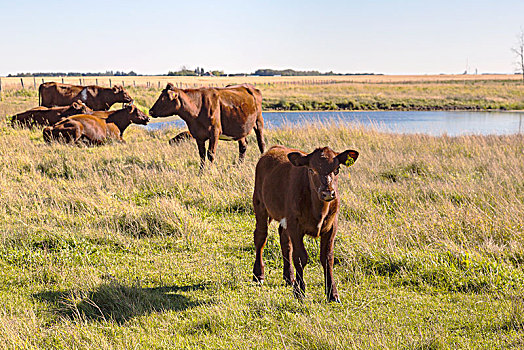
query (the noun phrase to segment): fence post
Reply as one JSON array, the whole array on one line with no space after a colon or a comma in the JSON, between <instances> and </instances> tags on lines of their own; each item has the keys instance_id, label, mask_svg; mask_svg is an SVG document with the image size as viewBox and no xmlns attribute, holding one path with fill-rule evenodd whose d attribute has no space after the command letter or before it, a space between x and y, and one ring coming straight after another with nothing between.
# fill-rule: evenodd
<instances>
[{"instance_id":1,"label":"fence post","mask_svg":"<svg viewBox=\"0 0 524 350\"><path fill-rule=\"evenodd\" d=\"M110 78L109 81L109 87L112 87L112 83Z\"/></svg>"},{"instance_id":2,"label":"fence post","mask_svg":"<svg viewBox=\"0 0 524 350\"><path fill-rule=\"evenodd\" d=\"M160 81L158 81L158 88L160 88Z\"/></svg>"},{"instance_id":3,"label":"fence post","mask_svg":"<svg viewBox=\"0 0 524 350\"><path fill-rule=\"evenodd\" d=\"M0 77L0 101L2 101L2 81Z\"/></svg>"},{"instance_id":4,"label":"fence post","mask_svg":"<svg viewBox=\"0 0 524 350\"><path fill-rule=\"evenodd\" d=\"M42 84L44 84L44 78L42 78Z\"/></svg>"},{"instance_id":5,"label":"fence post","mask_svg":"<svg viewBox=\"0 0 524 350\"><path fill-rule=\"evenodd\" d=\"M122 80L122 87L125 87L124 80Z\"/></svg>"},{"instance_id":6,"label":"fence post","mask_svg":"<svg viewBox=\"0 0 524 350\"><path fill-rule=\"evenodd\" d=\"M62 76L62 84L64 84L64 78Z\"/></svg>"},{"instance_id":7,"label":"fence post","mask_svg":"<svg viewBox=\"0 0 524 350\"><path fill-rule=\"evenodd\" d=\"M23 78L20 78L22 87L22 89L26 88L24 86Z\"/></svg>"},{"instance_id":8,"label":"fence post","mask_svg":"<svg viewBox=\"0 0 524 350\"><path fill-rule=\"evenodd\" d=\"M36 90L36 78L37 77L33 76L34 89Z\"/></svg>"},{"instance_id":9,"label":"fence post","mask_svg":"<svg viewBox=\"0 0 524 350\"><path fill-rule=\"evenodd\" d=\"M133 79L133 85L136 89L136 83Z\"/></svg>"},{"instance_id":10,"label":"fence post","mask_svg":"<svg viewBox=\"0 0 524 350\"><path fill-rule=\"evenodd\" d=\"M95 85L98 85L98 80L99 79L95 78Z\"/></svg>"}]
</instances>

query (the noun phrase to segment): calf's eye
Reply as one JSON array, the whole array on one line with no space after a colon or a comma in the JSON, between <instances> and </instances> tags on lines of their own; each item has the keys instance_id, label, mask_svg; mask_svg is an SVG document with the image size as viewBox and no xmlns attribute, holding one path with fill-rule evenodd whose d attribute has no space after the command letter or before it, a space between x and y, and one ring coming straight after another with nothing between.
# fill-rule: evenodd
<instances>
[{"instance_id":1,"label":"calf's eye","mask_svg":"<svg viewBox=\"0 0 524 350\"><path fill-rule=\"evenodd\" d=\"M339 168L336 168L333 173L334 173L335 176L338 175L339 171Z\"/></svg>"}]
</instances>

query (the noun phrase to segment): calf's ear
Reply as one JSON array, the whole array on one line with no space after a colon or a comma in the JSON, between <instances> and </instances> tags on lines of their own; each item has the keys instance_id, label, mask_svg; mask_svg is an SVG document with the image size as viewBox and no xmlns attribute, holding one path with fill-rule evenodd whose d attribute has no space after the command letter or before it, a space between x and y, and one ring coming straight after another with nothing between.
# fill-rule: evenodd
<instances>
[{"instance_id":1,"label":"calf's ear","mask_svg":"<svg viewBox=\"0 0 524 350\"><path fill-rule=\"evenodd\" d=\"M360 154L356 151L352 150L347 150L338 154L336 157L338 160L340 164L347 166L352 166L357 159L359 155Z\"/></svg>"},{"instance_id":2,"label":"calf's ear","mask_svg":"<svg viewBox=\"0 0 524 350\"><path fill-rule=\"evenodd\" d=\"M290 162L295 166L305 166L309 164L309 158L306 156L298 152L292 152L287 155L287 156Z\"/></svg>"},{"instance_id":3,"label":"calf's ear","mask_svg":"<svg viewBox=\"0 0 524 350\"><path fill-rule=\"evenodd\" d=\"M178 93L170 90L168 91L168 95L170 99L170 100L174 100L178 98Z\"/></svg>"}]
</instances>

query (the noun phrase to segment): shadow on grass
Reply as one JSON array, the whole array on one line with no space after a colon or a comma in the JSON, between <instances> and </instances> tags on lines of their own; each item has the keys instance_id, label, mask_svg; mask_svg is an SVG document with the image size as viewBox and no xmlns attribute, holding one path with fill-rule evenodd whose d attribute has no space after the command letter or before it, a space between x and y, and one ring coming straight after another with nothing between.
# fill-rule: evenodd
<instances>
[{"instance_id":1,"label":"shadow on grass","mask_svg":"<svg viewBox=\"0 0 524 350\"><path fill-rule=\"evenodd\" d=\"M135 317L156 312L173 311L182 311L202 304L192 300L179 292L189 292L204 289L206 285L200 284L185 286L173 286L146 288L135 286L126 286L114 283L104 284L93 290L84 291L80 290L58 291L50 291L42 292L32 295L36 299L50 303L52 312L57 316L72 319L90 321L107 321L111 320L121 324Z\"/></svg>"}]
</instances>

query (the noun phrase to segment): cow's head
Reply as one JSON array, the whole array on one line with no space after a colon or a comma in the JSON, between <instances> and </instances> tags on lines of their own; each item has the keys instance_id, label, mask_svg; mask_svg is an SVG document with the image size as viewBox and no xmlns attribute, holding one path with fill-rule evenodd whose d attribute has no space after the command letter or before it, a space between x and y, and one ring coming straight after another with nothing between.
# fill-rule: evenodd
<instances>
[{"instance_id":1,"label":"cow's head","mask_svg":"<svg viewBox=\"0 0 524 350\"><path fill-rule=\"evenodd\" d=\"M131 103L133 100L127 92L123 87L119 85L116 85L112 87L112 91L114 95L117 102L127 103Z\"/></svg>"},{"instance_id":2,"label":"cow's head","mask_svg":"<svg viewBox=\"0 0 524 350\"><path fill-rule=\"evenodd\" d=\"M307 155L297 152L288 153L288 158L293 165L299 167L306 167L308 170L308 177L311 190L317 193L318 197L321 201L329 202L335 199L337 195L338 174L340 165L350 166L355 162L358 157L358 152L353 150L347 150L341 153L337 153L327 147L319 148Z\"/></svg>"},{"instance_id":3,"label":"cow's head","mask_svg":"<svg viewBox=\"0 0 524 350\"><path fill-rule=\"evenodd\" d=\"M129 120L133 123L144 125L146 125L149 121L149 117L134 105L127 105L125 108L129 116Z\"/></svg>"},{"instance_id":4,"label":"cow's head","mask_svg":"<svg viewBox=\"0 0 524 350\"><path fill-rule=\"evenodd\" d=\"M176 114L181 105L179 98L180 93L179 89L175 88L173 84L168 83L165 89L163 89L159 97L155 103L148 112L153 117L165 117L170 116Z\"/></svg>"}]
</instances>

